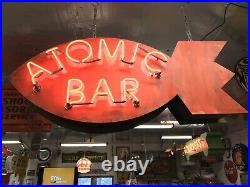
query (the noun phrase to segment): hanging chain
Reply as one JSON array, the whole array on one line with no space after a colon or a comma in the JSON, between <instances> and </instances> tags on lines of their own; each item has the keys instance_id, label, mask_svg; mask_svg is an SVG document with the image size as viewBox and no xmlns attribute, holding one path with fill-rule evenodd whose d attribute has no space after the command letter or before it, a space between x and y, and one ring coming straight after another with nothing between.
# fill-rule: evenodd
<instances>
[{"instance_id":1,"label":"hanging chain","mask_svg":"<svg viewBox=\"0 0 250 187\"><path fill-rule=\"evenodd\" d=\"M75 24L75 29L73 29L74 33L75 40L76 38L77 40L79 36L80 35L78 34L82 32L80 25L79 16L80 18L79 13L79 11L77 7L78 6L74 6L74 10ZM99 3L91 3L91 5L92 5L94 9L94 13L92 26L91 31L92 29L92 37L95 38L96 38L97 32L97 16Z\"/></svg>"},{"instance_id":2,"label":"hanging chain","mask_svg":"<svg viewBox=\"0 0 250 187\"><path fill-rule=\"evenodd\" d=\"M79 17L79 13L77 7L78 6L72 5L74 6L74 10L75 24L74 23L75 27L74 29L73 27L74 37L76 39L78 39L78 30L80 27Z\"/></svg>"},{"instance_id":3,"label":"hanging chain","mask_svg":"<svg viewBox=\"0 0 250 187\"><path fill-rule=\"evenodd\" d=\"M92 37L95 38L96 38L97 32L97 16L98 8L99 4L97 3L92 3L92 5L94 9L94 14L92 28L92 34L93 32Z\"/></svg>"},{"instance_id":4,"label":"hanging chain","mask_svg":"<svg viewBox=\"0 0 250 187\"><path fill-rule=\"evenodd\" d=\"M184 17L185 29L186 35L187 33L188 41L192 41L192 36L190 28L190 22L185 10L185 7L183 6L181 6L181 10Z\"/></svg>"}]
</instances>

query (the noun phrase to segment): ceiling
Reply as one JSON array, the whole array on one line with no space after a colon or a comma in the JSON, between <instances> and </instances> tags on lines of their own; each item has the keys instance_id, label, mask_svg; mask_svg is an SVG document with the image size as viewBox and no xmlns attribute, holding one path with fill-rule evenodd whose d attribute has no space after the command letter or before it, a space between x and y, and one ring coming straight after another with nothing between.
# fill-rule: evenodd
<instances>
[{"instance_id":1,"label":"ceiling","mask_svg":"<svg viewBox=\"0 0 250 187\"><path fill-rule=\"evenodd\" d=\"M188 40L188 27L191 34L192 40L199 40L213 28L223 22L223 17L226 3L97 3L3 3L3 63L3 83L5 88L11 86L8 80L11 72L26 61L37 54L49 48L65 42L71 41L75 39L93 37L93 28L94 8L97 7L96 24L96 33L97 37L113 37L124 38L140 42L146 44L162 51L171 56L177 42L183 40ZM225 25L207 37L206 40L226 40L227 44L217 59L217 62L232 71L240 58L247 56L248 52L248 40L247 9L241 8L234 6L230 6L227 13ZM224 88L234 99L246 108L247 108L248 95L238 84L234 77ZM247 119L246 115L240 115L235 117L229 117L226 122L233 123L238 120L243 123L247 123ZM59 127L55 132L58 136L64 136L68 133L72 133L72 137L77 137L76 133ZM153 135L143 131L144 137ZM39 142L42 137L33 133L32 137L38 136ZM221 127L215 125L215 129L220 129ZM247 3L238 3L242 5L247 6ZM84 135L78 133L79 138ZM15 136L27 136L19 134ZM158 136L162 133L163 132L158 132ZM42 136L49 136L44 133ZM171 133L177 132L176 129Z\"/></svg>"}]
</instances>

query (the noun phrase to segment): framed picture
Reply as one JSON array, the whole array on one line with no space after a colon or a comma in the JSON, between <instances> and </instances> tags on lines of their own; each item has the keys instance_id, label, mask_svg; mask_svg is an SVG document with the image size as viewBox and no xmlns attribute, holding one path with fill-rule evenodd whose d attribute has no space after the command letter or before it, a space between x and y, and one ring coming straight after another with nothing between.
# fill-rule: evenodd
<instances>
[{"instance_id":1,"label":"framed picture","mask_svg":"<svg viewBox=\"0 0 250 187\"><path fill-rule=\"evenodd\" d=\"M129 147L116 147L116 155L118 156L118 160L122 160L125 161L129 160Z\"/></svg>"}]
</instances>

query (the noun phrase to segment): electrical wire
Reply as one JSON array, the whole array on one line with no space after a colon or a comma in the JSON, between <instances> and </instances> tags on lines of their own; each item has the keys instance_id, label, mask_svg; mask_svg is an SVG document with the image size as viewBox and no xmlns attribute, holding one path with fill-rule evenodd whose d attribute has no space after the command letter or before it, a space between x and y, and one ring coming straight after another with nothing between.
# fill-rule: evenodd
<instances>
[{"instance_id":1,"label":"electrical wire","mask_svg":"<svg viewBox=\"0 0 250 187\"><path fill-rule=\"evenodd\" d=\"M247 9L248 7L247 6L243 6L235 3L228 3L230 4L238 7Z\"/></svg>"},{"instance_id":2,"label":"electrical wire","mask_svg":"<svg viewBox=\"0 0 250 187\"><path fill-rule=\"evenodd\" d=\"M228 8L232 5L237 7L247 9L248 7L236 4L237 3L227 3L225 8L223 18L223 22L214 28L206 34L201 38L201 41L205 40L208 36L221 27L226 23L226 16Z\"/></svg>"}]
</instances>

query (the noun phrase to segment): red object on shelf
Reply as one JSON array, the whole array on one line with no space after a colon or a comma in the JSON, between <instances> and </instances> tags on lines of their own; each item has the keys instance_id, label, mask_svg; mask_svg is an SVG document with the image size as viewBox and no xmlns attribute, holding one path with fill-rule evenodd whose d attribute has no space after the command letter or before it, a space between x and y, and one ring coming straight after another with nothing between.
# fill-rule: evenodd
<instances>
[{"instance_id":1,"label":"red object on shelf","mask_svg":"<svg viewBox=\"0 0 250 187\"><path fill-rule=\"evenodd\" d=\"M6 145L2 144L2 157L6 157L12 155L12 151L5 146Z\"/></svg>"}]
</instances>

